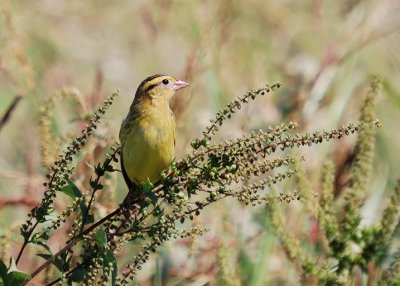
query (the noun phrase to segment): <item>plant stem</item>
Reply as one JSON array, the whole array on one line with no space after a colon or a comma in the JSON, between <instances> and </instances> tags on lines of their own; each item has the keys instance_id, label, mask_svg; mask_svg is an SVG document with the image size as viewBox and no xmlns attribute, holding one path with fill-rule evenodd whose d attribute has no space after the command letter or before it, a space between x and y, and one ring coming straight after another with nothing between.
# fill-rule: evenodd
<instances>
[{"instance_id":1,"label":"plant stem","mask_svg":"<svg viewBox=\"0 0 400 286\"><path fill-rule=\"evenodd\" d=\"M121 207L118 207L117 209L89 227L89 228L79 234L76 238L72 240L67 244L60 250L41 265L34 271L33 271L31 275L32 279L36 276L44 269L50 264L55 261L56 257L57 258L65 252L73 247L76 243L80 241L83 236L89 233L97 227L116 215L121 211ZM24 285L30 281L31 280L29 280L24 283Z\"/></svg>"},{"instance_id":2,"label":"plant stem","mask_svg":"<svg viewBox=\"0 0 400 286\"><path fill-rule=\"evenodd\" d=\"M16 260L16 265L18 265L18 263L22 255L24 250L28 244L29 242L30 237L32 234L34 230L38 224L38 222L36 222L32 227L28 235L24 240L24 242L19 252L18 256Z\"/></svg>"},{"instance_id":3,"label":"plant stem","mask_svg":"<svg viewBox=\"0 0 400 286\"><path fill-rule=\"evenodd\" d=\"M82 224L81 225L79 234L80 233L84 232L83 231L83 227L84 228L87 217L89 213L90 208L94 198L96 191L95 189L94 189L91 195L91 197L86 210L83 216ZM97 179L96 182L98 181Z\"/></svg>"},{"instance_id":4,"label":"plant stem","mask_svg":"<svg viewBox=\"0 0 400 286\"><path fill-rule=\"evenodd\" d=\"M21 95L17 95L13 100L9 107L0 120L0 129L2 129L6 124L9 120L13 111L14 111L22 97Z\"/></svg>"},{"instance_id":5,"label":"plant stem","mask_svg":"<svg viewBox=\"0 0 400 286\"><path fill-rule=\"evenodd\" d=\"M68 277L70 275L76 270L82 266L89 261L88 260L88 259L84 261L80 263L79 263L73 268L66 273L66 277ZM61 279L61 277L58 278L47 284L46 285L46 286L50 286L55 284L59 282Z\"/></svg>"}]
</instances>

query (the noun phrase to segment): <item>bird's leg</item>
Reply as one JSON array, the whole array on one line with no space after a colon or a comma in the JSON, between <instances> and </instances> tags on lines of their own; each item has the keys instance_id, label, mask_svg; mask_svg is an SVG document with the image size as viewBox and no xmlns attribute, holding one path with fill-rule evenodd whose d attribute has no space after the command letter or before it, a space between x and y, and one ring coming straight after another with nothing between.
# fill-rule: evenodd
<instances>
[{"instance_id":1,"label":"bird's leg","mask_svg":"<svg viewBox=\"0 0 400 286\"><path fill-rule=\"evenodd\" d=\"M122 214L125 216L125 217L127 221L130 217L131 216L130 209L133 206L134 202L134 194L135 188L130 188L123 202L122 202L120 206Z\"/></svg>"},{"instance_id":2,"label":"bird's leg","mask_svg":"<svg viewBox=\"0 0 400 286\"><path fill-rule=\"evenodd\" d=\"M141 202L144 198L144 194L142 190L139 186L135 185L131 185L128 192L123 202L120 204L121 212L124 216L125 217L125 221L127 221L132 218L132 215L138 213L138 207L137 203Z\"/></svg>"}]
</instances>

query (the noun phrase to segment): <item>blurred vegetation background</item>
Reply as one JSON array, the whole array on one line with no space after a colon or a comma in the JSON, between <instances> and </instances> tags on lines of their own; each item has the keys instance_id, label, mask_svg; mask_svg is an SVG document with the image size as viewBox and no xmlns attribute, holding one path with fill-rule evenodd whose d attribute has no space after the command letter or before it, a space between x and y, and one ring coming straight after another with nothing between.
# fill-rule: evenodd
<instances>
[{"instance_id":1,"label":"blurred vegetation background","mask_svg":"<svg viewBox=\"0 0 400 286\"><path fill-rule=\"evenodd\" d=\"M0 132L0 235L9 242L0 255L16 255L21 242L17 229L28 212L42 198L45 170L67 139L79 132L86 116L107 96L119 88L121 94L106 115L93 143L84 152L75 179L81 179L83 190L91 171L90 167L101 159L101 150L117 139L120 124L127 112L137 86L146 76L157 73L169 74L191 83L190 88L176 96L172 103L177 119L178 130L176 150L178 159L190 148L190 140L199 135L214 113L235 97L254 87L279 80L284 86L273 96L260 98L240 111L218 135L220 140L283 122L296 121L304 131L332 128L356 120L371 74L378 74L383 78L384 93L378 100L377 113L382 125L377 134L377 147L369 198L363 209L364 225L372 224L380 214L382 203L400 175L399 155L400 85L400 3L395 0L365 1L350 0L336 1L265 1L257 0L185 1L181 0L143 1L48 1L0 0L0 116L4 115L17 96L21 98ZM240 279L243 285L294 285L300 282L295 267L289 262L279 244L279 239L272 234L263 207L247 208L234 201L222 201L207 210L195 222L211 229L206 235L196 239L170 242L141 272L137 281L142 285L201 285L208 282L215 286L229 276L233 282ZM338 167L335 192L339 196L347 177L342 174L348 165L355 138L351 137L302 150L312 193L318 193L320 170L325 158L332 158ZM312 221L301 215L301 201L285 207L287 229L299 236L308 235L310 241L315 230ZM121 175L117 173L108 183L115 188L115 193L103 195L109 197L108 203L97 207L100 215L119 203L127 191ZM49 113L44 102L54 99L54 109ZM55 249L60 248L55 237L50 246ZM22 269L31 270L29 264L20 265Z\"/></svg>"}]
</instances>

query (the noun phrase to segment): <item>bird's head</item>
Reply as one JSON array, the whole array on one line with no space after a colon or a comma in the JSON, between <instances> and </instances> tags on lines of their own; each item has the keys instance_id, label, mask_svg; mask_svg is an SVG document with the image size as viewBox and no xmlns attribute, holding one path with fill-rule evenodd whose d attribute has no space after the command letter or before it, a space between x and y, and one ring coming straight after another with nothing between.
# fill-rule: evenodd
<instances>
[{"instance_id":1,"label":"bird's head","mask_svg":"<svg viewBox=\"0 0 400 286\"><path fill-rule=\"evenodd\" d=\"M178 90L188 86L189 84L183 81L177 79L171 76L158 74L149 77L144 80L139 86L136 93L135 97L135 101L149 100L157 102L169 102L169 101L175 93Z\"/></svg>"}]
</instances>

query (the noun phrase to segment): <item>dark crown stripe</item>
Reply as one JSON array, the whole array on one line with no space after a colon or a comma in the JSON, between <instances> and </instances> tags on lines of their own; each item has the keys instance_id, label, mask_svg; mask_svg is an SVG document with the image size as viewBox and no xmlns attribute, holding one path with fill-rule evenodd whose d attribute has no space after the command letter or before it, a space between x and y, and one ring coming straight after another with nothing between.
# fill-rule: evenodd
<instances>
[{"instance_id":1,"label":"dark crown stripe","mask_svg":"<svg viewBox=\"0 0 400 286\"><path fill-rule=\"evenodd\" d=\"M167 75L161 74L156 74L151 76L150 76L146 78L143 82L144 83L146 83L154 79L159 77L163 77Z\"/></svg>"},{"instance_id":2,"label":"dark crown stripe","mask_svg":"<svg viewBox=\"0 0 400 286\"><path fill-rule=\"evenodd\" d=\"M141 89L142 88L148 83L152 81L157 78L166 76L162 74L156 74L148 77L144 80L142 82L140 85ZM150 86L145 89L148 90L149 90L149 87L154 88L153 84L152 86L151 84Z\"/></svg>"}]
</instances>

